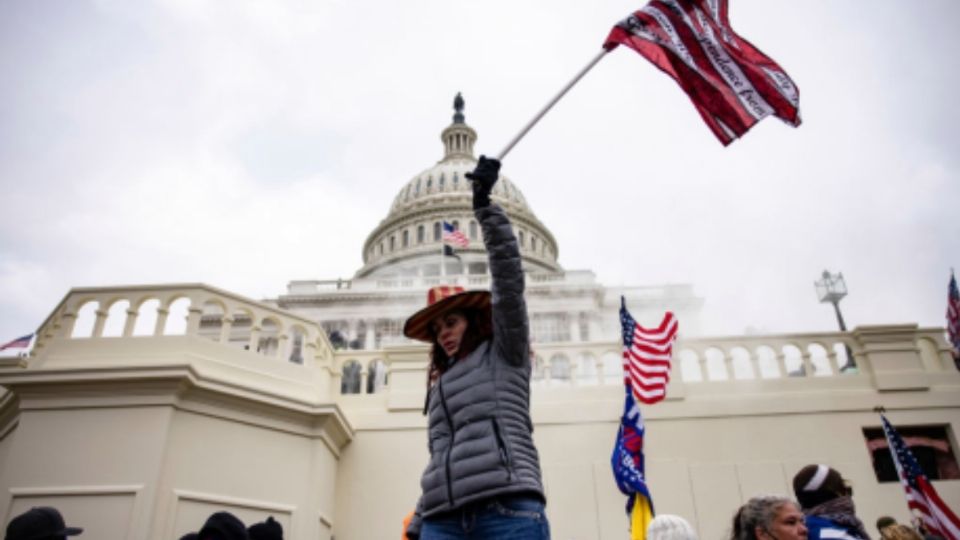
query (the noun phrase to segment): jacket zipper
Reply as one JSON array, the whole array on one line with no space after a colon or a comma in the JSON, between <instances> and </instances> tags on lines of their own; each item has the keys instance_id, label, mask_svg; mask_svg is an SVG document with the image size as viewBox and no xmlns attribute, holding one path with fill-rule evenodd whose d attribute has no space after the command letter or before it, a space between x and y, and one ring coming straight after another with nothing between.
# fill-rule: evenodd
<instances>
[{"instance_id":1,"label":"jacket zipper","mask_svg":"<svg viewBox=\"0 0 960 540\"><path fill-rule=\"evenodd\" d=\"M438 390L441 402L450 432L450 441L446 449L445 462L445 468L448 498L451 507L454 507L454 502L452 486L450 460L450 456L454 443L454 429L453 424L443 391L442 384L442 375L438 380Z\"/></svg>"},{"instance_id":2,"label":"jacket zipper","mask_svg":"<svg viewBox=\"0 0 960 540\"><path fill-rule=\"evenodd\" d=\"M508 480L512 478L512 469L508 454L507 454L505 442L502 435L499 424L496 418L491 418L492 423L502 463L507 470L508 476Z\"/></svg>"}]
</instances>

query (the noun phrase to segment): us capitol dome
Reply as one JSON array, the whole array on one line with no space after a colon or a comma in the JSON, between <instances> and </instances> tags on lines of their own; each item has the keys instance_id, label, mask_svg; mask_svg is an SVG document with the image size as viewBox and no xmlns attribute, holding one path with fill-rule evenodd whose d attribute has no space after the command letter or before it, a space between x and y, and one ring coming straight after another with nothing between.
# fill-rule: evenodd
<instances>
[{"instance_id":1,"label":"us capitol dome","mask_svg":"<svg viewBox=\"0 0 960 540\"><path fill-rule=\"evenodd\" d=\"M481 275L486 273L487 258L478 224L473 215L471 185L465 174L473 170L478 161L473 152L478 133L465 122L462 99L459 93L454 101L455 111L452 124L443 130L440 137L444 148L443 157L434 165L413 176L403 185L393 201L388 214L369 235L363 246L363 265L355 277L433 276L449 274ZM558 249L554 236L532 211L522 193L508 176L502 175L492 191L492 200L505 209L514 225L524 263L524 269L529 273L559 272L562 268L557 261ZM469 239L469 247L456 249L456 257L442 257L442 224L445 220L459 230Z\"/></svg>"},{"instance_id":2,"label":"us capitol dome","mask_svg":"<svg viewBox=\"0 0 960 540\"><path fill-rule=\"evenodd\" d=\"M385 217L371 230L362 247L362 267L350 278L289 281L286 294L266 301L322 324L335 348L374 351L396 345L412 344L402 334L404 319L424 305L427 290L438 285L453 285L471 289L489 289L490 281L482 233L472 210L472 189L466 175L478 163L473 149L478 138L475 130L465 123L463 98L458 94L455 99L453 121L439 134L444 148L440 161L407 179L400 187ZM658 321L665 309L671 309L684 321L685 335L697 335L702 301L688 284L607 287L599 283L591 269L564 269L558 262L559 245L550 230L538 219L524 195L508 175L502 175L493 190L492 199L506 210L513 224L523 260L531 335L535 343L574 343L617 339L620 330L617 315L621 295L626 298L637 320ZM454 225L468 240L468 245L444 252L443 222Z\"/></svg>"}]
</instances>

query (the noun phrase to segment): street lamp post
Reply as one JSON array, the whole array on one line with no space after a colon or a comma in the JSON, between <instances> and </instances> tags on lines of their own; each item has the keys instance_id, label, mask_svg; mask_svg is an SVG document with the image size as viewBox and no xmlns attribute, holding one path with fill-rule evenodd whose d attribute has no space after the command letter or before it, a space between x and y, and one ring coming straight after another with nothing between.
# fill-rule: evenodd
<instances>
[{"instance_id":1,"label":"street lamp post","mask_svg":"<svg viewBox=\"0 0 960 540\"><path fill-rule=\"evenodd\" d=\"M821 303L832 303L840 329L843 333L847 331L846 325L839 307L839 301L847 295L847 288L842 273L832 274L825 269L822 274L822 279L815 281L815 286L819 299ZM847 361L840 369L842 372L856 367L851 350L848 345L844 344L847 355Z\"/></svg>"}]
</instances>

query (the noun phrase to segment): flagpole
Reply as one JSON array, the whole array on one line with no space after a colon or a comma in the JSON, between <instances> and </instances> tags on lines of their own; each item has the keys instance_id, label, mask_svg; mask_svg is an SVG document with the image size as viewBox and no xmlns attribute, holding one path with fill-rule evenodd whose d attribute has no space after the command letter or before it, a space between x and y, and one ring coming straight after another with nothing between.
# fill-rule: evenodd
<instances>
[{"instance_id":1,"label":"flagpole","mask_svg":"<svg viewBox=\"0 0 960 540\"><path fill-rule=\"evenodd\" d=\"M593 59L546 104L522 129L506 146L497 156L497 161L502 161L511 150L542 117L588 72L612 49L602 49Z\"/></svg>"},{"instance_id":2,"label":"flagpole","mask_svg":"<svg viewBox=\"0 0 960 540\"><path fill-rule=\"evenodd\" d=\"M441 277L445 277L445 243L443 239L443 234L441 230L440 254L440 273Z\"/></svg>"}]
</instances>

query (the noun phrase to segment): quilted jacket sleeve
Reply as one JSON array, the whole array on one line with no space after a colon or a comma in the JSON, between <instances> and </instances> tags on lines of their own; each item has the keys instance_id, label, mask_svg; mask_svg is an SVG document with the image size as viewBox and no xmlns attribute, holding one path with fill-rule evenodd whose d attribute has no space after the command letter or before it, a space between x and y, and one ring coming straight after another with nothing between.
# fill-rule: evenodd
<instances>
[{"instance_id":1,"label":"quilted jacket sleeve","mask_svg":"<svg viewBox=\"0 0 960 540\"><path fill-rule=\"evenodd\" d=\"M509 220L504 210L495 203L475 210L475 214L482 227L484 240L488 253L492 284L493 346L499 357L513 366L519 366L529 362L529 326L524 296L524 279L518 243Z\"/></svg>"}]
</instances>

